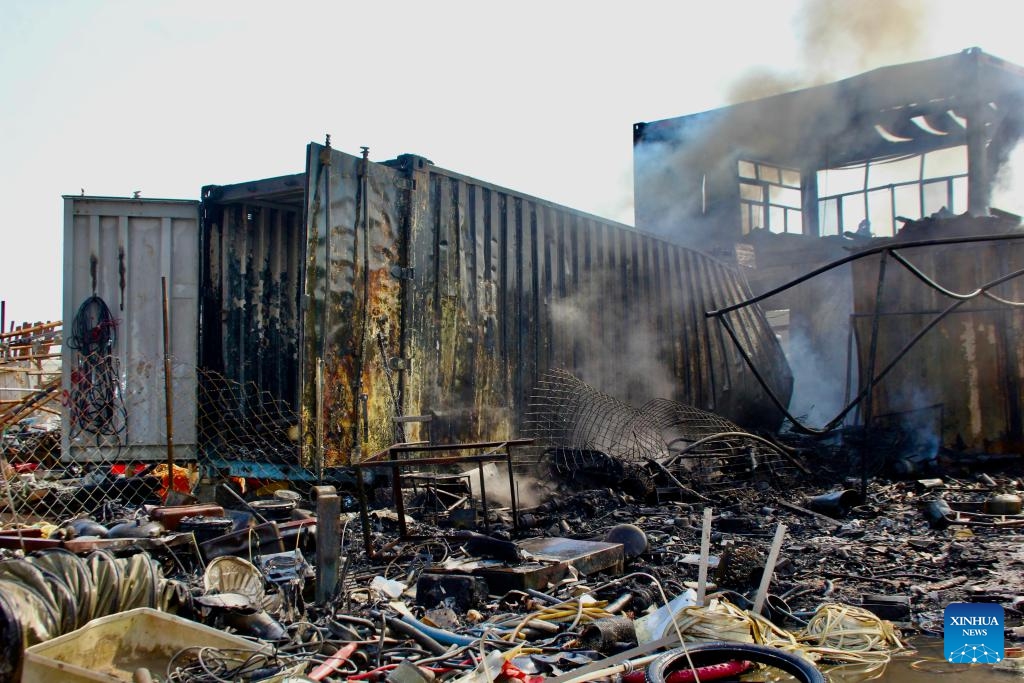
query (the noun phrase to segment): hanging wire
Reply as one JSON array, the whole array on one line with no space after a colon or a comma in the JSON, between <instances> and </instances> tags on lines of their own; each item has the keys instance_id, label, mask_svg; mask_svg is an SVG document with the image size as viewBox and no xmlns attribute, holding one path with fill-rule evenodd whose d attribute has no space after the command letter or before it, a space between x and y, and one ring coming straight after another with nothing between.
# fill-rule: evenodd
<instances>
[{"instance_id":1,"label":"hanging wire","mask_svg":"<svg viewBox=\"0 0 1024 683\"><path fill-rule=\"evenodd\" d=\"M98 446L113 441L119 448L127 442L127 411L120 382L120 364L113 351L117 341L117 321L104 301L94 294L83 302L76 313L67 336L66 346L78 353L78 359L72 371L69 390L70 436L72 440L84 433L94 434Z\"/></svg>"}]
</instances>

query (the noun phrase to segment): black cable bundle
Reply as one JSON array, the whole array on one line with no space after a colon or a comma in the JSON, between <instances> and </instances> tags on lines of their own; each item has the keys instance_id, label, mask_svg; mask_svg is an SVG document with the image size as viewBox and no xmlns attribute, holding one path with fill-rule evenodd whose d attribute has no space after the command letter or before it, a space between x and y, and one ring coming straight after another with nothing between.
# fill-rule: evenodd
<instances>
[{"instance_id":1,"label":"black cable bundle","mask_svg":"<svg viewBox=\"0 0 1024 683\"><path fill-rule=\"evenodd\" d=\"M121 390L119 362L112 352L117 340L117 321L104 301L95 294L84 301L76 312L66 344L79 353L78 365L72 372L69 393L71 427L70 434L71 440L84 432L95 434L99 446L103 437L113 437L119 447L127 430L127 411Z\"/></svg>"},{"instance_id":2,"label":"black cable bundle","mask_svg":"<svg viewBox=\"0 0 1024 683\"><path fill-rule=\"evenodd\" d=\"M82 303L75 315L67 343L68 347L78 351L84 356L91 356L98 352L110 352L116 342L116 329L117 321L113 318L110 310L102 298L94 294Z\"/></svg>"}]
</instances>

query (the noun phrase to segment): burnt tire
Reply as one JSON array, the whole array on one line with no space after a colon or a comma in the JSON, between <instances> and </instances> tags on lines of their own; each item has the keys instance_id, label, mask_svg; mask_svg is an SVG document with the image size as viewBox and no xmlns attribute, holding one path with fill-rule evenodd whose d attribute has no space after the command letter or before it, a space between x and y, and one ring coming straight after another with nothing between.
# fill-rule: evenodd
<instances>
[{"instance_id":1,"label":"burnt tire","mask_svg":"<svg viewBox=\"0 0 1024 683\"><path fill-rule=\"evenodd\" d=\"M775 668L790 674L802 683L826 683L825 677L811 662L796 655L790 654L773 647L744 643L710 642L671 650L652 662L647 668L645 678L646 683L665 683L668 673L688 666L687 654L695 667L707 666L733 660L744 660L761 664Z\"/></svg>"}]
</instances>

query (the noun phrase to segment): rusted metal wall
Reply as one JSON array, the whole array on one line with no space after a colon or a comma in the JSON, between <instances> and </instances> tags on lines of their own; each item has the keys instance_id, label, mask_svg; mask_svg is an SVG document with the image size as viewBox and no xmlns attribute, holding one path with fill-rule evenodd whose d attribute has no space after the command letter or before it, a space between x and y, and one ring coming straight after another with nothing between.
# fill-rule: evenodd
<instances>
[{"instance_id":1,"label":"rusted metal wall","mask_svg":"<svg viewBox=\"0 0 1024 683\"><path fill-rule=\"evenodd\" d=\"M394 442L392 417L401 412L395 408L399 382L387 362L391 352L399 347L401 279L390 271L402 262L400 236L403 223L398 174L391 168L312 144L308 147L307 227L305 261L305 296L302 384L303 461L307 466L334 465L356 460L362 448L381 449Z\"/></svg>"},{"instance_id":2,"label":"rusted metal wall","mask_svg":"<svg viewBox=\"0 0 1024 683\"><path fill-rule=\"evenodd\" d=\"M388 446L395 437L392 416L433 414L431 423L406 425L406 440L463 441L516 436L534 382L547 368L567 368L591 384L633 403L663 395L720 413L744 425L778 423L779 418L718 324L706 321L703 312L743 300L749 292L736 270L711 258L615 223L437 168L422 158L407 155L383 166L311 144L309 151L305 334L302 400L306 462L315 462L321 448L327 465L348 461L357 449L372 451ZM746 349L785 401L792 381L780 348L758 307L732 314Z\"/></svg>"},{"instance_id":3,"label":"rusted metal wall","mask_svg":"<svg viewBox=\"0 0 1024 683\"><path fill-rule=\"evenodd\" d=\"M296 406L298 379L299 305L302 258L305 247L302 199L306 182L302 174L230 186L211 186L204 188L202 205L201 290L200 363L204 370L216 372L241 385L251 383L275 397Z\"/></svg>"},{"instance_id":4,"label":"rusted metal wall","mask_svg":"<svg viewBox=\"0 0 1024 683\"><path fill-rule=\"evenodd\" d=\"M941 404L941 441L944 446L984 452L1019 452L1023 445L1021 424L1022 388L1024 384L1024 310L1004 306L983 297L964 304L929 331L875 388L873 395L873 415L918 411ZM1024 241L1014 241L913 248L900 253L945 288L962 293L972 292L982 284L1024 267ZM897 356L906 343L953 300L928 287L890 259L887 263L879 312L876 373ZM858 363L861 370L860 387L866 387L880 255L853 262ZM1024 281L1018 277L992 290L1000 297L1024 302ZM933 424L922 421L919 427L928 430Z\"/></svg>"}]
</instances>

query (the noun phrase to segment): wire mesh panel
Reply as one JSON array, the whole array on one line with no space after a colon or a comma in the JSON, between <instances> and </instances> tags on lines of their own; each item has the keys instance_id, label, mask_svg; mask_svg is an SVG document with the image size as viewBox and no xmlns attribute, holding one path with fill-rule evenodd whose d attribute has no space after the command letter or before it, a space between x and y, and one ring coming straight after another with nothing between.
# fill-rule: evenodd
<instances>
[{"instance_id":1,"label":"wire mesh panel","mask_svg":"<svg viewBox=\"0 0 1024 683\"><path fill-rule=\"evenodd\" d=\"M720 416L669 399L655 399L637 410L601 392L563 370L552 370L545 374L535 389L525 421L526 432L548 448L553 472L563 476L594 471L637 475L639 464L654 464L649 477L653 478L659 471L704 492L723 493L755 484L782 484L795 470L793 462L780 447L746 431Z\"/></svg>"},{"instance_id":2,"label":"wire mesh panel","mask_svg":"<svg viewBox=\"0 0 1024 683\"><path fill-rule=\"evenodd\" d=\"M189 492L204 466L211 472L274 479L290 478L311 479L313 474L298 467L298 414L293 406L250 382L243 384L175 359L136 357L130 368L123 365L116 351L117 321L100 302L83 308L91 317L83 320L73 343L63 345L60 322L0 335L0 515L7 521L19 522L43 520L57 523L83 514L101 518L112 506L134 507L164 501L171 480L177 492ZM171 380L171 411L167 411L166 381ZM70 369L66 386L60 382L65 363ZM173 387L195 387L195 391L173 394ZM169 479L168 454L173 454L174 470ZM68 446L62 450L62 435Z\"/></svg>"},{"instance_id":3,"label":"wire mesh panel","mask_svg":"<svg viewBox=\"0 0 1024 683\"><path fill-rule=\"evenodd\" d=\"M37 372L38 384L18 403L6 404L0 423L3 429L3 490L0 494L0 507L14 521L41 519L54 522L81 515L98 515L111 504L131 506L160 502L167 487L168 469L165 459L154 459L154 452L166 453L167 434L166 423L154 426L161 438L131 441L133 424L155 419L141 410L133 413L132 406L138 403L137 382L130 382L118 359L102 348L82 354L83 346L73 350L65 346L63 357L54 354ZM180 462L194 458L194 444L184 444L178 453ZM63 387L60 382L63 362L71 364L70 383ZM174 468L181 490L188 485L184 468ZM155 366L153 376L162 376L162 361L145 364ZM194 372L194 368L179 365L172 373ZM163 405L151 407L150 413L162 412ZM62 436L73 448L62 448ZM194 401L194 397L181 397L181 402Z\"/></svg>"},{"instance_id":4,"label":"wire mesh panel","mask_svg":"<svg viewBox=\"0 0 1024 683\"><path fill-rule=\"evenodd\" d=\"M547 445L582 450L598 451L623 461L640 462L666 455L665 444L656 425L649 421L641 412L594 388L564 370L550 370L541 377L534 390L524 421L524 428L527 433Z\"/></svg>"},{"instance_id":5,"label":"wire mesh panel","mask_svg":"<svg viewBox=\"0 0 1024 683\"><path fill-rule=\"evenodd\" d=\"M219 465L230 466L229 463L249 463L271 466L295 466L298 460L299 414L289 403L263 390L254 382L240 383L229 379L219 373L201 369L198 374L198 442L201 462L215 467Z\"/></svg>"}]
</instances>

